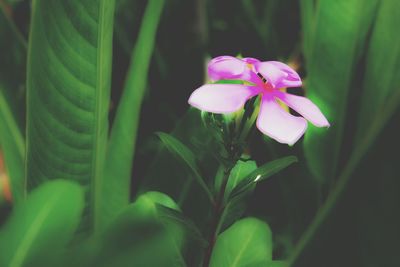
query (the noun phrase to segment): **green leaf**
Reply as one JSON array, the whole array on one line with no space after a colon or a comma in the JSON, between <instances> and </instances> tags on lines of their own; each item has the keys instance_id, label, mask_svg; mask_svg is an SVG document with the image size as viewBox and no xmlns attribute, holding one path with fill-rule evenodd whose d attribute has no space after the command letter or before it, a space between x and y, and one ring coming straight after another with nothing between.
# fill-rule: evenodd
<instances>
[{"instance_id":1,"label":"green leaf","mask_svg":"<svg viewBox=\"0 0 400 267\"><path fill-rule=\"evenodd\" d=\"M218 237L212 253L210 264L211 267L232 267L263 266L269 267L265 264L272 260L272 234L268 225L262 221L254 218L246 218L237 222L221 234Z\"/></svg>"},{"instance_id":2,"label":"green leaf","mask_svg":"<svg viewBox=\"0 0 400 267\"><path fill-rule=\"evenodd\" d=\"M29 190L48 180L60 178L76 181L85 187L87 204L83 229L97 229L102 220L100 206L106 197L101 190L104 182L102 177L108 129L108 113L110 89L114 0L34 0L32 4L32 17L28 58L27 135L27 179Z\"/></svg>"},{"instance_id":3,"label":"green leaf","mask_svg":"<svg viewBox=\"0 0 400 267\"><path fill-rule=\"evenodd\" d=\"M315 31L315 21L316 1L314 0L300 0L301 23L302 35L302 47L305 58L309 58L311 57L310 53L312 48L311 47L312 42L313 38L313 34Z\"/></svg>"},{"instance_id":4,"label":"green leaf","mask_svg":"<svg viewBox=\"0 0 400 267\"><path fill-rule=\"evenodd\" d=\"M116 116L114 120L109 141L105 171L105 176L107 180L102 189L104 194L108 196L107 201L103 202L102 208L105 220L110 219L114 216L125 206L129 203L130 185L133 158L135 150L136 137L140 119L140 113L142 100L144 95L147 83L149 66L156 38L156 34L163 7L166 0L150 0L147 5L138 37L131 59L131 64L128 71L123 93L117 109Z\"/></svg>"},{"instance_id":5,"label":"green leaf","mask_svg":"<svg viewBox=\"0 0 400 267\"><path fill-rule=\"evenodd\" d=\"M225 190L225 196L229 196L229 195L234 188L244 179L250 174L257 169L257 166L255 161L251 160L245 161L239 160L231 171ZM215 181L215 189L217 193L218 191L221 186L223 175L223 168L219 168L219 173L217 173Z\"/></svg>"},{"instance_id":6,"label":"green leaf","mask_svg":"<svg viewBox=\"0 0 400 267\"><path fill-rule=\"evenodd\" d=\"M181 211L171 208L164 206L166 205L157 204L156 206L157 208L158 218L165 223L172 223L177 225L181 227L190 238L200 243L200 245L205 246L206 242L202 236L201 232L199 230L195 224L189 219L183 215Z\"/></svg>"},{"instance_id":7,"label":"green leaf","mask_svg":"<svg viewBox=\"0 0 400 267\"><path fill-rule=\"evenodd\" d=\"M298 160L293 156L289 156L265 164L258 169L254 161L242 162L240 160L233 170L229 179L234 178L228 181L227 188L225 192L225 196L227 200L220 220L218 226L217 232L226 228L243 215L246 207L246 199L253 191L257 183L264 180L282 170Z\"/></svg>"},{"instance_id":8,"label":"green leaf","mask_svg":"<svg viewBox=\"0 0 400 267\"><path fill-rule=\"evenodd\" d=\"M263 165L257 169L253 171L240 181L234 188L229 197L229 200L240 197L244 194L246 194L248 190L252 188L255 184L266 179L284 169L292 164L292 163L297 162L297 158L294 156L287 156L267 163Z\"/></svg>"},{"instance_id":9,"label":"green leaf","mask_svg":"<svg viewBox=\"0 0 400 267\"><path fill-rule=\"evenodd\" d=\"M348 95L355 68L361 55L364 44L373 19L377 5L377 0L368 1L358 0L339 0L337 1L319 1L315 21L315 30L312 34L313 38L306 65L308 74L306 82L306 91L307 97L317 104L328 119L331 125L330 129L317 128L311 125L305 136L304 149L308 164L315 178L321 182L331 180L336 173L337 164L343 137Z\"/></svg>"},{"instance_id":10,"label":"green leaf","mask_svg":"<svg viewBox=\"0 0 400 267\"><path fill-rule=\"evenodd\" d=\"M27 45L25 40L20 33L9 15L5 10L3 4L0 4L0 40L2 40L0 44L1 53L0 54L0 85L1 91L7 101L13 116L20 130L24 131L25 101L25 85L26 81L25 76Z\"/></svg>"},{"instance_id":11,"label":"green leaf","mask_svg":"<svg viewBox=\"0 0 400 267\"><path fill-rule=\"evenodd\" d=\"M171 221L165 217L164 208L178 212L179 206L168 196L159 192L147 192L139 197L133 204L129 206L110 224L105 233L102 247L94 265L95 266L186 266L181 254L184 238L184 233L180 224L176 224L174 219Z\"/></svg>"},{"instance_id":12,"label":"green leaf","mask_svg":"<svg viewBox=\"0 0 400 267\"><path fill-rule=\"evenodd\" d=\"M201 229L204 225L204 220L209 214L209 196L205 192L192 177L193 175L191 170L182 166L182 162L173 157L166 147L160 142L158 137L155 134L148 142L147 148L146 156L153 159L149 164L143 180L138 191L143 192L156 190L166 193L178 202L186 216L187 216L197 223ZM215 148L213 136L209 134L209 130L202 121L199 110L190 107L187 112L177 121L173 130L170 134L186 145L196 156L197 162L204 178L214 178L218 168L218 162L215 158L214 152ZM209 179L205 183L212 184L214 182Z\"/></svg>"},{"instance_id":13,"label":"green leaf","mask_svg":"<svg viewBox=\"0 0 400 267\"><path fill-rule=\"evenodd\" d=\"M58 252L70 241L79 223L81 214L84 206L83 189L75 183L63 180L56 180L45 183L31 192L25 201L18 204L12 214L8 222L0 232L0 266L18 267L40 262L48 257L56 257Z\"/></svg>"},{"instance_id":14,"label":"green leaf","mask_svg":"<svg viewBox=\"0 0 400 267\"><path fill-rule=\"evenodd\" d=\"M245 161L239 160L236 164L232 170L227 183L225 190L224 197L226 201L234 188L250 174L257 169L256 162L251 160ZM228 201L225 206L218 226L217 232L226 228L243 215L246 207L244 197L240 198L237 198L231 201ZM223 168L220 168L216 176L215 181L215 190L218 191L221 186L223 175Z\"/></svg>"},{"instance_id":15,"label":"green leaf","mask_svg":"<svg viewBox=\"0 0 400 267\"><path fill-rule=\"evenodd\" d=\"M10 183L13 201L18 204L25 196L24 161L25 147L23 137L11 112L11 110L3 94L3 90L0 86L0 147L4 155L6 168Z\"/></svg>"},{"instance_id":16,"label":"green leaf","mask_svg":"<svg viewBox=\"0 0 400 267\"><path fill-rule=\"evenodd\" d=\"M195 156L193 152L186 146L174 137L166 133L158 132L157 134L163 143L170 152L184 163L192 172L195 179L210 198L210 201L212 201L213 197L211 192L201 176L197 165Z\"/></svg>"},{"instance_id":17,"label":"green leaf","mask_svg":"<svg viewBox=\"0 0 400 267\"><path fill-rule=\"evenodd\" d=\"M398 26L400 23L400 17L397 12L400 8L400 2L395 0L386 0L381 3L373 30L369 47L367 54L365 77L363 84L365 89L360 97L361 101L361 105L359 115L357 134L355 139L356 145L360 145L368 132L376 120L381 120L383 116L386 116L387 110L387 104L396 94L399 90L400 78L400 36L398 33Z\"/></svg>"},{"instance_id":18,"label":"green leaf","mask_svg":"<svg viewBox=\"0 0 400 267\"><path fill-rule=\"evenodd\" d=\"M0 54L0 104L0 146L4 155L8 176L10 179L12 194L14 203L18 203L24 196L25 188L24 190L25 183L24 178L25 172L24 170L25 144L22 132L23 126L24 101L24 93L23 84L25 81L24 71L26 54L26 44L12 23L3 11L3 7L0 3L0 40L2 40L0 44L1 53Z\"/></svg>"}]
</instances>

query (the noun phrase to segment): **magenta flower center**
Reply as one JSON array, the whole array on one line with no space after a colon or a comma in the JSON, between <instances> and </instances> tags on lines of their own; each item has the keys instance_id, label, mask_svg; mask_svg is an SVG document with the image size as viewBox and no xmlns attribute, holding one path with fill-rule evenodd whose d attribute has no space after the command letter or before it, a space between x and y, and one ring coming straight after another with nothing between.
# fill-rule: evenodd
<instances>
[{"instance_id":1,"label":"magenta flower center","mask_svg":"<svg viewBox=\"0 0 400 267\"><path fill-rule=\"evenodd\" d=\"M266 92L268 93L272 93L273 91L274 90L272 85L268 82L266 78L263 77L260 73L256 73L259 78L260 78L260 82L259 86Z\"/></svg>"}]
</instances>

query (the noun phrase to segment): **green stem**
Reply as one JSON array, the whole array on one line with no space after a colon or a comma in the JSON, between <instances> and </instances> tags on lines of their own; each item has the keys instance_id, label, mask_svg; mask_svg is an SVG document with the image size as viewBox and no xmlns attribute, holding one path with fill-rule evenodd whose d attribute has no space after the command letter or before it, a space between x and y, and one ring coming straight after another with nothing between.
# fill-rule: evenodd
<instances>
[{"instance_id":1,"label":"green stem","mask_svg":"<svg viewBox=\"0 0 400 267\"><path fill-rule=\"evenodd\" d=\"M225 191L229 178L232 168L233 167L228 167L224 172L224 174L220 190L216 198L214 209L214 213L209 240L208 246L206 250L206 253L203 264L203 267L208 267L209 265L213 249L218 236L220 221L222 215L224 211L224 197Z\"/></svg>"},{"instance_id":2,"label":"green stem","mask_svg":"<svg viewBox=\"0 0 400 267\"><path fill-rule=\"evenodd\" d=\"M384 127L398 107L400 100L400 92L398 91L388 102L385 109L377 116L371 125L368 132L354 151L350 159L339 177L333 190L328 196L323 206L319 210L313 220L300 239L288 261L288 267L292 266L309 243L311 241L321 225L332 210L340 196L342 195L355 169L361 161L372 144L380 132Z\"/></svg>"}]
</instances>

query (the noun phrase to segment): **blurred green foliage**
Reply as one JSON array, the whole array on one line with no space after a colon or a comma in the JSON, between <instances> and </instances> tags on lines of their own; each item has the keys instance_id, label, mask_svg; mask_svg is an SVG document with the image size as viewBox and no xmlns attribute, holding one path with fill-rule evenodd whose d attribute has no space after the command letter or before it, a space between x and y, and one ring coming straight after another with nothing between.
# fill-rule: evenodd
<instances>
[{"instance_id":1,"label":"blurred green foliage","mask_svg":"<svg viewBox=\"0 0 400 267\"><path fill-rule=\"evenodd\" d=\"M400 38L397 27L400 21L400 2L396 0L280 0L187 1L179 0L69 0L0 0L0 148L4 157L13 195L12 212L0 202L0 266L200 266L210 260L210 266L398 266L399 185L398 172L400 81ZM306 137L291 148L278 144L250 129L249 145L234 147L242 154L232 162L228 161L221 141L228 143L233 140L212 132L198 110L188 109L187 100L191 92L206 81L205 65L209 57L238 54L268 60L281 60L295 67L304 80L303 88L290 89L290 93L305 95L317 103L332 124L330 129L318 130L310 125ZM225 130L232 126L226 118L217 118Z\"/></svg>"}]
</instances>

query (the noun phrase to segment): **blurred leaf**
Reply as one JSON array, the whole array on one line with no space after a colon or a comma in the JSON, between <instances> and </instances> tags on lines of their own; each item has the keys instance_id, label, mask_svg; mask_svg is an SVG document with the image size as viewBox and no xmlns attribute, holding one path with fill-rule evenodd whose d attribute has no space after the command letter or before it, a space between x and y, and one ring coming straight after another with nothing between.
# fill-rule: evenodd
<instances>
[{"instance_id":1,"label":"blurred leaf","mask_svg":"<svg viewBox=\"0 0 400 267\"><path fill-rule=\"evenodd\" d=\"M17 205L8 222L0 232L0 266L14 267L25 266L32 264L32 266L40 266L39 262L51 260L57 257L57 253L70 241L79 223L81 214L84 206L83 190L76 184L72 182L63 180L56 180L47 182L31 192L26 200Z\"/></svg>"},{"instance_id":2,"label":"blurred leaf","mask_svg":"<svg viewBox=\"0 0 400 267\"><path fill-rule=\"evenodd\" d=\"M373 30L371 39L367 55L365 79L363 83L364 87L364 91L360 97L361 101L361 106L358 118L358 124L356 140L356 144L360 145L366 134L375 120L381 120L383 113L387 112L386 107L390 99L394 97L396 93L400 90L400 36L398 33L398 26L400 23L399 9L400 11L400 2L395 0L386 0L381 3Z\"/></svg>"},{"instance_id":3,"label":"blurred leaf","mask_svg":"<svg viewBox=\"0 0 400 267\"><path fill-rule=\"evenodd\" d=\"M282 261L273 261L269 262L264 266L269 267L287 267L287 266L286 262Z\"/></svg>"},{"instance_id":4,"label":"blurred leaf","mask_svg":"<svg viewBox=\"0 0 400 267\"><path fill-rule=\"evenodd\" d=\"M14 5L19 3L25 0L4 0L10 4Z\"/></svg>"},{"instance_id":5,"label":"blurred leaf","mask_svg":"<svg viewBox=\"0 0 400 267\"><path fill-rule=\"evenodd\" d=\"M196 180L202 188L208 195L211 202L213 199L213 195L201 176L197 165L195 156L191 150L177 139L171 135L165 133L159 132L157 134L163 143L170 152L184 163L189 167L193 174Z\"/></svg>"},{"instance_id":6,"label":"blurred leaf","mask_svg":"<svg viewBox=\"0 0 400 267\"><path fill-rule=\"evenodd\" d=\"M18 204L23 198L25 194L24 163L25 150L24 141L20 131L3 94L3 90L0 86L0 146L4 155L7 173L10 180L13 201Z\"/></svg>"},{"instance_id":7,"label":"blurred leaf","mask_svg":"<svg viewBox=\"0 0 400 267\"><path fill-rule=\"evenodd\" d=\"M192 238L198 241L203 245L204 245L206 241L204 239L201 233L194 223L187 218L179 211L175 209L171 208L169 208L163 205L158 204L156 205L157 209L159 218L163 221L167 223L171 222L176 224L177 225L181 226L181 228L186 230L186 231L190 236Z\"/></svg>"},{"instance_id":8,"label":"blurred leaf","mask_svg":"<svg viewBox=\"0 0 400 267\"><path fill-rule=\"evenodd\" d=\"M171 155L171 152L159 140L154 134L149 141L157 148L147 152L147 156L152 159L149 163L144 174L144 178L139 192L145 192L151 190L161 191L166 193L178 202L185 215L195 222L201 230L205 230L208 226L206 218L210 215L210 202L207 193L196 183L195 179L191 178L193 174L190 168L182 168L182 162ZM212 153L215 147L212 143L213 139L205 125L201 119L200 111L190 107L187 112L177 122L171 134L173 136L186 145L190 150L194 152L201 172L206 180L206 184L213 184L212 179L217 171L218 163ZM199 257L199 252L195 256Z\"/></svg>"},{"instance_id":9,"label":"blurred leaf","mask_svg":"<svg viewBox=\"0 0 400 267\"><path fill-rule=\"evenodd\" d=\"M125 55L131 56L135 41L137 38L138 33L140 29L140 19L144 12L145 6L142 1L134 0L117 0L116 3L114 33L116 44L121 47Z\"/></svg>"},{"instance_id":10,"label":"blurred leaf","mask_svg":"<svg viewBox=\"0 0 400 267\"><path fill-rule=\"evenodd\" d=\"M287 156L267 163L263 165L257 169L253 171L240 181L231 193L229 197L229 201L235 198L239 197L244 194L250 189L257 183L266 179L282 170L287 167L291 165L292 163L297 162L297 158L294 156Z\"/></svg>"},{"instance_id":11,"label":"blurred leaf","mask_svg":"<svg viewBox=\"0 0 400 267\"><path fill-rule=\"evenodd\" d=\"M316 1L314 0L300 0L301 23L303 52L306 59L312 58L310 54L312 49L311 44L312 46L313 35L315 31L315 23Z\"/></svg>"},{"instance_id":12,"label":"blurred leaf","mask_svg":"<svg viewBox=\"0 0 400 267\"><path fill-rule=\"evenodd\" d=\"M103 204L102 208L104 211L105 220L110 219L129 203L130 184L133 158L135 150L136 137L140 118L141 103L145 92L148 76L148 70L150 63L156 38L156 34L159 22L165 1L163 0L149 0L147 6L134 50L131 59L131 64L128 71L123 93L121 98L113 124L109 141L105 171L105 176L108 180L104 185L103 189L104 193L109 198Z\"/></svg>"},{"instance_id":13,"label":"blurred leaf","mask_svg":"<svg viewBox=\"0 0 400 267\"><path fill-rule=\"evenodd\" d=\"M262 221L254 218L246 218L237 222L221 234L218 237L212 253L210 264L211 267L221 267L260 266L267 267L269 266L268 262L272 261L272 234L268 225Z\"/></svg>"},{"instance_id":14,"label":"blurred leaf","mask_svg":"<svg viewBox=\"0 0 400 267\"><path fill-rule=\"evenodd\" d=\"M331 124L330 130L311 126L305 136L304 149L308 164L315 178L321 182L331 180L336 173L337 164L343 137L349 90L354 71L362 52L377 6L377 0L366 1L360 0L340 0L336 1L320 1L316 12L315 31L312 35L311 50L306 61L307 72L306 93L311 100L318 105Z\"/></svg>"},{"instance_id":15,"label":"blurred leaf","mask_svg":"<svg viewBox=\"0 0 400 267\"><path fill-rule=\"evenodd\" d=\"M48 180L56 178L63 178L76 181L85 187L87 194L87 207L82 228L87 229L97 228L101 223L102 201L107 201L100 187L107 183L102 179L103 168L108 130L108 112L110 89L112 40L114 0L51 0L33 0L28 62L28 86L27 149L27 179L29 190Z\"/></svg>"},{"instance_id":16,"label":"blurred leaf","mask_svg":"<svg viewBox=\"0 0 400 267\"><path fill-rule=\"evenodd\" d=\"M15 28L15 26L7 17L3 11L3 5L0 4L0 63L0 136L0 146L4 154L6 165L7 173L10 178L13 200L17 204L24 196L24 187L25 183L24 178L25 173L24 168L25 147L23 135L21 131L23 129L24 97L23 83L25 82L25 77L24 73L26 52L26 44Z\"/></svg>"},{"instance_id":17,"label":"blurred leaf","mask_svg":"<svg viewBox=\"0 0 400 267\"><path fill-rule=\"evenodd\" d=\"M261 39L264 45L269 45L275 41L272 40L274 31L275 29L273 23L275 18L274 16L277 12L280 7L279 4L282 2L272 1L264 1L264 7L260 6L260 4L256 5L255 1L249 0L241 0L241 7L246 17L249 21L254 29ZM259 9L263 9L263 14L260 14Z\"/></svg>"},{"instance_id":18,"label":"blurred leaf","mask_svg":"<svg viewBox=\"0 0 400 267\"><path fill-rule=\"evenodd\" d=\"M1 92L4 96L7 102L18 127L20 130L24 130L25 102L26 55L27 45L25 40L21 35L16 26L5 10L3 4L0 4L0 41L1 39L0 48L0 84Z\"/></svg>"},{"instance_id":19,"label":"blurred leaf","mask_svg":"<svg viewBox=\"0 0 400 267\"><path fill-rule=\"evenodd\" d=\"M110 225L107 229L104 237L103 244L94 266L166 266L186 266L181 254L181 250L184 242L184 232L180 224L176 224L174 220L171 221L165 217L165 209L176 210L179 209L175 202L166 195L158 192L147 192L139 197L134 203L126 208ZM158 206L160 206L166 207L164 210Z\"/></svg>"}]
</instances>

